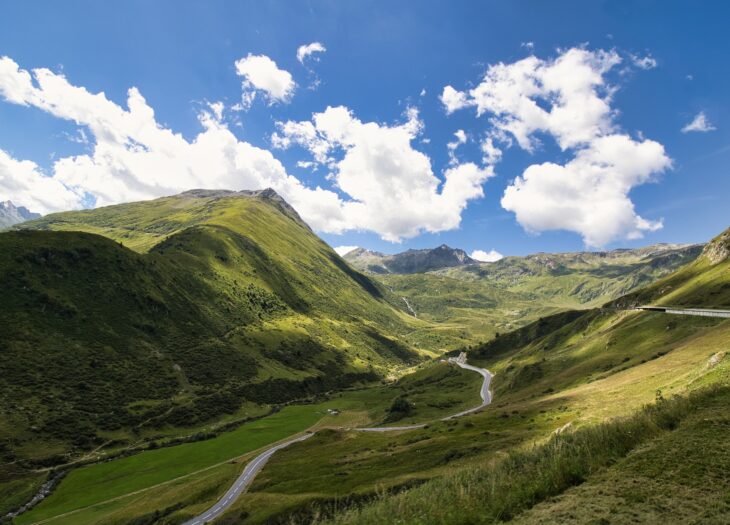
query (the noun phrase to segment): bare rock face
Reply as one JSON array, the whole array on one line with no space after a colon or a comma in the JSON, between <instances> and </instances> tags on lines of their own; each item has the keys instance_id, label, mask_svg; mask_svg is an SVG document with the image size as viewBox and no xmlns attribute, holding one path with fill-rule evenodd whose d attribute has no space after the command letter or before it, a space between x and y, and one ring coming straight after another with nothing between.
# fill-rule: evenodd
<instances>
[{"instance_id":1,"label":"bare rock face","mask_svg":"<svg viewBox=\"0 0 730 525\"><path fill-rule=\"evenodd\" d=\"M30 220L36 219L42 216L38 213L34 213L22 206L16 206L9 200L2 202L0 200L0 229L5 228Z\"/></svg>"},{"instance_id":2,"label":"bare rock face","mask_svg":"<svg viewBox=\"0 0 730 525\"><path fill-rule=\"evenodd\" d=\"M478 263L474 259L470 258L464 250L451 248L445 244L435 248L418 250L411 249L398 254L388 255L359 248L346 254L344 258L354 266L365 271L382 274L386 273L407 274L419 273L446 268L468 265Z\"/></svg>"},{"instance_id":3,"label":"bare rock face","mask_svg":"<svg viewBox=\"0 0 730 525\"><path fill-rule=\"evenodd\" d=\"M730 257L730 227L706 245L702 253L702 257L709 261L713 265L717 264L726 260Z\"/></svg>"}]
</instances>

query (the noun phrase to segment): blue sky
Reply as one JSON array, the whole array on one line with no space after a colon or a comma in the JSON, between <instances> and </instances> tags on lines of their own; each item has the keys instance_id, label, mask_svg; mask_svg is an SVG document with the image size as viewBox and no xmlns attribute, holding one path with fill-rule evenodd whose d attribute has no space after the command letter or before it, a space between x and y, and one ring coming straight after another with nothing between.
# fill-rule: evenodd
<instances>
[{"instance_id":1,"label":"blue sky","mask_svg":"<svg viewBox=\"0 0 730 525\"><path fill-rule=\"evenodd\" d=\"M191 185L252 190L262 180L275 180L331 246L351 245L391 252L442 244L512 255L669 242L702 242L728 227L730 138L727 94L730 90L729 37L725 27L730 7L720 2L289 2L43 2L3 2L0 20L0 55L10 59L0 81L0 196L46 211L152 197ZM503 93L495 82L482 82L490 67L503 62L509 75L531 55L530 78L546 83L552 70L559 88L533 98L525 84L508 89L507 98L519 89L552 117L539 125L512 109L494 113L510 101L484 97L483 92ZM573 56L601 79L590 92L608 108L586 125L586 136L570 138L575 126L552 118L558 105L580 110L581 96L554 66ZM128 89L135 87L155 114L152 121L144 108L124 121L113 108L128 111ZM250 56L267 57L276 64L275 78L258 75ZM327 49L297 61L297 48L316 41ZM530 166L530 178L505 205L504 194ZM463 95L465 103L448 108L443 96L446 85ZM481 147L492 136L502 158L486 161ZM450 162L448 146L458 129L467 137ZM48 68L51 85L41 88L35 69ZM34 85L22 92L16 82L26 71ZM315 167L296 164L314 161L317 145L326 150ZM456 172L448 192L442 183L448 169ZM121 138L108 136L122 120L126 130ZM642 168L620 166L635 153ZM530 148L512 132L527 129ZM144 131L150 121L170 134ZM242 96L254 92L254 100L242 105ZM106 101L84 97L103 92ZM598 216L575 219L571 212ZM429 186L428 169L439 186ZM315 135L302 137L305 126ZM284 123L299 124L284 132ZM694 130L681 131L695 120ZM53 84L63 77L68 85Z\"/></svg>"}]
</instances>

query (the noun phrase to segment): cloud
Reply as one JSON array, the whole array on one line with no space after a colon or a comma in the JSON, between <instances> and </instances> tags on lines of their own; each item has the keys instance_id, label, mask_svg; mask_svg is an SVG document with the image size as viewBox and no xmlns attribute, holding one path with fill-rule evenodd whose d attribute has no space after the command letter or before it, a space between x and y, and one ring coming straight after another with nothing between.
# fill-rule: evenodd
<instances>
[{"instance_id":1,"label":"cloud","mask_svg":"<svg viewBox=\"0 0 730 525\"><path fill-rule=\"evenodd\" d=\"M340 256L344 256L348 253L358 248L358 246L337 246L339 247L334 247L334 249Z\"/></svg>"},{"instance_id":2,"label":"cloud","mask_svg":"<svg viewBox=\"0 0 730 525\"><path fill-rule=\"evenodd\" d=\"M481 250L475 250L469 255L473 259L482 262L496 262L504 257L501 253L495 250L492 250L488 252Z\"/></svg>"},{"instance_id":3,"label":"cloud","mask_svg":"<svg viewBox=\"0 0 730 525\"><path fill-rule=\"evenodd\" d=\"M647 55L643 57L636 55L629 55L631 60L634 65L641 69L645 70L649 70L657 67L657 61L651 55Z\"/></svg>"},{"instance_id":4,"label":"cloud","mask_svg":"<svg viewBox=\"0 0 730 525\"><path fill-rule=\"evenodd\" d=\"M578 48L573 48L558 56L555 60L545 61L531 56L511 64L500 63L489 67L481 83L467 93L451 96L464 99L464 104L476 107L478 115L491 114L490 122L494 128L512 136L524 150L533 151L538 144L533 135L537 132L546 132L555 137L560 147L565 149L587 143L596 136L612 130L612 112L609 104L611 92L604 83L603 75L620 62L620 57L614 52L601 51L593 52Z\"/></svg>"},{"instance_id":5,"label":"cloud","mask_svg":"<svg viewBox=\"0 0 730 525\"><path fill-rule=\"evenodd\" d=\"M326 51L325 46L319 42L312 42L312 43L305 45L300 46L297 50L296 56L298 61L303 64L306 59L311 56L311 59L318 60L318 56L312 56L316 53L322 53Z\"/></svg>"},{"instance_id":6,"label":"cloud","mask_svg":"<svg viewBox=\"0 0 730 525\"><path fill-rule=\"evenodd\" d=\"M359 121L347 107L329 107L324 111L313 115L311 121L278 123L279 131L272 136L272 144L279 148L286 148L296 144L309 150L315 162L326 165L331 171L330 175L339 190L349 197L342 202L341 230L352 229L375 231L384 239L393 242L415 236L424 231L435 232L449 230L459 226L462 212L469 200L483 196L482 184L494 174L490 167L480 167L473 163L452 165L443 174L443 181L434 175L429 157L413 148L412 143L420 134L423 126L415 109L408 109L405 123L390 125Z\"/></svg>"},{"instance_id":7,"label":"cloud","mask_svg":"<svg viewBox=\"0 0 730 525\"><path fill-rule=\"evenodd\" d=\"M546 60L531 56L513 63L499 63L488 67L481 82L471 90L461 92L450 86L445 87L442 100L448 113L457 108L474 107L478 116L487 116L489 127L481 144L485 163L493 164L501 158L502 150L497 143L510 147L513 140L524 150L533 153L540 149L542 136L552 137L563 151L572 153L573 158L564 164L548 162L530 166L506 188L501 203L504 208L515 213L517 221L527 230L535 232L563 229L580 233L588 246L599 247L619 238L635 238L661 227L661 221L648 221L637 214L629 197L633 187L653 180L653 176L672 165L661 144L641 137L638 141L621 132L615 123L616 111L610 106L615 89L606 80L606 75L622 61L615 51L572 48L560 52L554 59Z\"/></svg>"},{"instance_id":8,"label":"cloud","mask_svg":"<svg viewBox=\"0 0 730 525\"><path fill-rule=\"evenodd\" d=\"M307 188L295 177L288 175L283 165L268 151L238 140L226 126L217 119L216 106L199 114L202 131L190 141L159 124L152 109L136 88L129 89L126 109L107 99L103 93L95 94L69 83L65 77L45 69L36 69L31 73L21 69L11 58L3 57L0 61L0 95L8 101L27 106L34 106L62 119L69 120L87 129L93 144L91 153L60 158L54 163L51 176L43 177L33 162L12 160L6 153L3 157L3 190L20 204L39 211L52 211L80 207L84 197L99 206L159 197L198 187L243 190L273 188L292 204L313 228L325 231L338 220L342 204L336 193L319 188Z\"/></svg>"},{"instance_id":9,"label":"cloud","mask_svg":"<svg viewBox=\"0 0 730 525\"><path fill-rule=\"evenodd\" d=\"M223 118L223 112L225 109L225 104L220 101L209 103L208 102L208 106L216 120L220 122Z\"/></svg>"},{"instance_id":10,"label":"cloud","mask_svg":"<svg viewBox=\"0 0 730 525\"><path fill-rule=\"evenodd\" d=\"M697 132L708 132L716 130L716 129L710 122L703 111L699 112L691 122L686 125L681 129L682 133Z\"/></svg>"},{"instance_id":11,"label":"cloud","mask_svg":"<svg viewBox=\"0 0 730 525\"><path fill-rule=\"evenodd\" d=\"M449 157L449 165L457 165L458 161L456 157L456 151L459 146L467 142L467 136L464 130L458 129L454 134L456 140L447 144L447 146Z\"/></svg>"},{"instance_id":12,"label":"cloud","mask_svg":"<svg viewBox=\"0 0 730 525\"><path fill-rule=\"evenodd\" d=\"M13 158L6 152L0 149L0 200L11 200L15 205L24 206L32 211L44 214L79 207L81 204L83 195L75 193L58 180L45 176L34 162L26 160L17 160Z\"/></svg>"},{"instance_id":13,"label":"cloud","mask_svg":"<svg viewBox=\"0 0 730 525\"><path fill-rule=\"evenodd\" d=\"M74 122L86 130L90 141L88 153L57 159L49 176L43 176L34 163L2 156L3 189L20 203L40 212L79 207L86 201L101 206L175 194L191 188L253 190L271 187L286 199L315 230L336 234L352 229L372 231L393 242L425 231L436 232L458 227L467 201L483 196L482 183L492 175L491 169L469 163L449 167L440 179L433 174L430 159L410 144L421 133L422 125L415 110L409 110L405 122L391 126L359 121L346 107L328 108L309 121L281 123L271 143L282 148L299 143L311 152L315 163L327 165L338 191L308 187L288 173L271 152L239 140L218 117L224 109L217 105L199 111L201 131L190 140L157 123L153 109L136 88L129 89L125 108L108 99L103 93L94 93L69 83L67 79L46 69L22 70L10 57L0 58L0 96L11 103L36 107L56 117Z\"/></svg>"},{"instance_id":14,"label":"cloud","mask_svg":"<svg viewBox=\"0 0 730 525\"><path fill-rule=\"evenodd\" d=\"M564 165L548 162L531 166L506 189L500 204L507 210L514 212L519 223L528 230L534 232L562 229L580 233L589 247L600 247L619 237L633 239L641 237L643 232L656 230L662 227L661 221L649 221L637 215L628 194L632 187L649 181L652 175L669 167L671 163L661 144L650 140L638 142L625 135L609 135L595 139L588 148L578 151L575 158Z\"/></svg>"},{"instance_id":15,"label":"cloud","mask_svg":"<svg viewBox=\"0 0 730 525\"><path fill-rule=\"evenodd\" d=\"M293 95L296 85L291 74L285 70L279 69L276 63L267 56L250 54L235 62L236 71L238 75L244 78L243 83L242 106L244 110L250 107L258 93L262 93L270 105L274 103L287 103Z\"/></svg>"},{"instance_id":16,"label":"cloud","mask_svg":"<svg viewBox=\"0 0 730 525\"><path fill-rule=\"evenodd\" d=\"M440 99L446 110L447 114L450 114L471 104L470 103L466 94L458 91L448 84L443 90Z\"/></svg>"},{"instance_id":17,"label":"cloud","mask_svg":"<svg viewBox=\"0 0 730 525\"><path fill-rule=\"evenodd\" d=\"M495 137L491 135L487 135L481 144L481 148L483 156L483 163L489 165L493 165L497 163L501 160L502 154L502 150L495 145Z\"/></svg>"}]
</instances>

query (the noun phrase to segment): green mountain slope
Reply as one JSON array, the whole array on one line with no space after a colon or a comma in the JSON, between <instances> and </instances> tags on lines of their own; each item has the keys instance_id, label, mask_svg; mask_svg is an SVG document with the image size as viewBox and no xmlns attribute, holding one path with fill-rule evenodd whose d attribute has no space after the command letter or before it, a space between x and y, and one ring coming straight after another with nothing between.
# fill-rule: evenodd
<instances>
[{"instance_id":1,"label":"green mountain slope","mask_svg":"<svg viewBox=\"0 0 730 525\"><path fill-rule=\"evenodd\" d=\"M730 272L730 228L707 244L698 258L670 276L626 296L613 303L617 306L644 305L650 304L692 307L719 308L730 308L730 282L728 282L728 272Z\"/></svg>"},{"instance_id":2,"label":"green mountain slope","mask_svg":"<svg viewBox=\"0 0 730 525\"><path fill-rule=\"evenodd\" d=\"M157 435L262 413L266 406L369 380L422 358L398 337L422 323L406 315L383 287L348 266L300 220L294 211L273 192L243 193L194 191L175 197L92 210L51 215L0 235L0 418L0 440L7 463L32 467L65 462L97 447L121 448Z\"/></svg>"},{"instance_id":3,"label":"green mountain slope","mask_svg":"<svg viewBox=\"0 0 730 525\"><path fill-rule=\"evenodd\" d=\"M344 431L315 437L272 458L265 473L229 514L229 522L260 523L289 516L332 515L336 523L382 523L384 519L408 523L489 523L505 509L504 518L516 518L515 514L611 467L640 446L662 447L670 439L675 428L686 420L689 429L698 420L689 418L694 410L714 410L726 401L730 375L730 360L727 356L730 327L728 320L601 308L548 315L514 332L504 334L469 351L469 361L494 371L492 406L461 421L434 423L429 428L391 436L362 436ZM688 395L709 385L726 385L721 392L702 394L693 401L659 407L649 419L641 410L648 402ZM708 295L723 289L730 277L725 259L702 271L705 278L715 272L722 276L700 293ZM705 499L719 505L730 485L725 483ZM705 435L689 430L697 443L717 444L717 434ZM363 510L341 514L345 507L363 505ZM676 277L671 275L656 282L656 289ZM549 447L532 452L531 446L548 442ZM267 511L252 511L265 503ZM713 251L714 240L706 250Z\"/></svg>"},{"instance_id":4,"label":"green mountain slope","mask_svg":"<svg viewBox=\"0 0 730 525\"><path fill-rule=\"evenodd\" d=\"M553 314L469 350L469 360L496 373L492 383L494 402L488 409L454 425L437 425L397 437L328 436L326 444L313 439L301 446L310 458L317 458L324 449L351 460L330 460L329 468L314 460L304 471L317 473L318 477L287 485L292 506L297 493L316 482L319 488L349 472L351 506L374 497L376 501L352 512L335 511L335 523L379 523L385 517L405 523L478 523L520 518L520 512L587 480L590 490L565 493L565 515L577 522L589 515L585 510L595 503L597 515L610 514L615 496L626 497L630 485L613 485L618 475L641 477L633 462L641 461L660 472L689 451L682 443L694 443L699 466L718 462L710 468L683 469L694 478L685 495L701 492L700 500L712 505L706 514L710 522L723 514L723 497L730 485L712 474L730 469L727 459L720 436L726 425L719 408L727 402L730 379L730 359L726 353L730 339L730 320L672 315L618 309L611 307ZM697 306L728 307L723 295L730 281L726 233L711 241L698 261L656 282L647 291L656 302L697 301ZM298 455L296 448L272 460L269 477L255 483L247 506L243 501L237 514L274 494L268 487L286 483L286 460ZM660 501L665 490L677 490L682 476L665 474L643 492L643 499ZM548 503L543 511L525 515L524 523L550 521L551 512L562 512L562 505ZM385 464L387 455L388 476L362 476L372 466ZM656 512L657 520L672 521L672 507ZM305 512L333 512L325 501ZM332 489L329 502L344 502L346 495ZM641 407L658 399L649 419ZM674 396L690 396L689 401L673 400ZM719 390L702 391L707 386L720 386ZM396 495L382 492L389 486ZM703 492L701 486L715 487ZM365 456L360 450L373 450Z\"/></svg>"},{"instance_id":5,"label":"green mountain slope","mask_svg":"<svg viewBox=\"0 0 730 525\"><path fill-rule=\"evenodd\" d=\"M702 250L702 246L659 245L640 249L552 254L539 254L522 257L507 257L494 263L472 264L423 273L409 274L373 274L373 278L381 282L407 305L410 312L419 318L439 325L444 346L454 347L446 340L447 336L465 345L490 339L497 333L503 333L520 327L538 318L568 309L582 309L595 307L653 282L694 260ZM360 261L362 257L354 257L355 262Z\"/></svg>"}]
</instances>

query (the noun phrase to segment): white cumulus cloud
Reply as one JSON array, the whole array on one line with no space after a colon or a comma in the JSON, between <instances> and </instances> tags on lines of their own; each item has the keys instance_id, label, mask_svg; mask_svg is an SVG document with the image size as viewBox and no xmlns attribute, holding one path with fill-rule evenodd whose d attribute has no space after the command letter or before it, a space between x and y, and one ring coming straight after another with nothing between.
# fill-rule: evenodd
<instances>
[{"instance_id":1,"label":"white cumulus cloud","mask_svg":"<svg viewBox=\"0 0 730 525\"><path fill-rule=\"evenodd\" d=\"M470 104L466 94L458 91L448 84L443 90L440 99L446 110L447 114L453 113L453 112L468 106Z\"/></svg>"},{"instance_id":2,"label":"white cumulus cloud","mask_svg":"<svg viewBox=\"0 0 730 525\"><path fill-rule=\"evenodd\" d=\"M636 213L628 193L636 186L651 181L654 175L670 168L671 162L660 143L642 138L638 141L622 133L615 122L616 112L611 106L614 89L606 80L606 75L622 61L617 52L572 48L559 52L557 58L545 60L533 56L511 63L500 63L489 66L481 82L472 89L461 92L449 85L443 90L442 101L448 113L464 107L475 107L478 116L487 116L489 126L482 147L485 162L494 163L500 159L502 151L497 142L509 147L513 140L524 150L535 153L540 147L542 136L552 136L562 150L573 154L573 159L563 164L547 162L530 166L507 187L501 202L504 208L515 213L517 221L526 229L534 232L563 229L580 233L588 246L599 247L619 238L635 238L661 227L661 221L646 220Z\"/></svg>"},{"instance_id":3,"label":"white cumulus cloud","mask_svg":"<svg viewBox=\"0 0 730 525\"><path fill-rule=\"evenodd\" d=\"M58 180L44 175L34 162L27 160L17 160L13 158L6 152L0 149L0 200L11 200L15 205L24 206L32 211L44 214L80 207L83 196L71 190Z\"/></svg>"},{"instance_id":4,"label":"white cumulus cloud","mask_svg":"<svg viewBox=\"0 0 730 525\"><path fill-rule=\"evenodd\" d=\"M339 254L341 256L343 256L352 251L358 248L358 246L352 246L342 245L344 246L340 246L334 247L335 252Z\"/></svg>"},{"instance_id":5,"label":"white cumulus cloud","mask_svg":"<svg viewBox=\"0 0 730 525\"><path fill-rule=\"evenodd\" d=\"M695 116L693 120L683 127L681 130L683 133L696 132L707 132L717 130L710 122L703 111L701 111Z\"/></svg>"},{"instance_id":6,"label":"white cumulus cloud","mask_svg":"<svg viewBox=\"0 0 730 525\"><path fill-rule=\"evenodd\" d=\"M493 249L488 252L483 250L477 250L472 251L470 255L472 259L482 262L496 262L504 257L501 253Z\"/></svg>"},{"instance_id":7,"label":"white cumulus cloud","mask_svg":"<svg viewBox=\"0 0 730 525\"><path fill-rule=\"evenodd\" d=\"M633 204L627 193L635 186L649 181L652 175L669 167L671 163L661 144L650 140L638 142L625 135L609 135L595 139L589 148L579 150L575 158L564 165L548 162L531 166L507 188L501 201L504 208L515 213L519 223L528 230L536 232L547 230L563 229L580 233L589 247L600 247L617 238L624 237L631 239L638 238L646 231L654 231L662 227L661 221L649 221L636 214Z\"/></svg>"},{"instance_id":8,"label":"white cumulus cloud","mask_svg":"<svg viewBox=\"0 0 730 525\"><path fill-rule=\"evenodd\" d=\"M480 167L472 163L452 165L443 174L443 181L434 175L429 157L412 147L412 143L421 132L423 125L414 109L409 109L405 123L390 125L359 121L347 107L338 106L314 114L311 121L278 123L279 130L271 139L275 147L284 148L297 144L309 150L315 162L327 164L336 187L349 197L342 202L341 229L372 230L393 243L425 231L435 232L453 229L459 226L462 212L470 200L483 196L482 184L493 174L490 167Z\"/></svg>"},{"instance_id":9,"label":"white cumulus cloud","mask_svg":"<svg viewBox=\"0 0 730 525\"><path fill-rule=\"evenodd\" d=\"M163 196L198 187L240 190L253 190L271 187L287 199L315 229L327 230L331 217L340 214L341 203L336 193L318 188L307 188L295 177L288 175L283 165L268 151L238 140L228 128L217 119L218 104L200 114L201 132L191 141L159 124L152 109L136 88L129 89L126 109L109 100L103 93L95 94L69 83L65 77L45 69L36 69L31 73L22 69L11 58L1 57L0 62L0 96L9 102L37 107L57 117L74 122L87 129L94 143L91 153L60 158L56 161L49 176L43 176L33 162L12 160L6 153L2 158L3 189L12 200L40 212L81 207L82 197L88 196L99 206Z\"/></svg>"},{"instance_id":10,"label":"white cumulus cloud","mask_svg":"<svg viewBox=\"0 0 730 525\"><path fill-rule=\"evenodd\" d=\"M311 57L316 60L319 58L313 55L316 53L322 53L326 51L325 47L322 43L318 42L312 42L312 43L305 45L300 46L297 50L296 56L298 61L303 64L306 58Z\"/></svg>"},{"instance_id":11,"label":"white cumulus cloud","mask_svg":"<svg viewBox=\"0 0 730 525\"><path fill-rule=\"evenodd\" d=\"M258 93L262 93L267 100L269 104L288 102L293 95L296 85L291 74L277 66L276 62L267 56L250 54L235 62L236 71L239 76L243 77L243 85L242 103L244 110L250 107Z\"/></svg>"},{"instance_id":12,"label":"white cumulus cloud","mask_svg":"<svg viewBox=\"0 0 730 525\"><path fill-rule=\"evenodd\" d=\"M72 85L66 78L47 69L23 70L11 58L0 57L0 97L12 103L36 107L58 118L71 121L86 130L90 144L88 153L60 158L53 165L51 173L44 175L33 162L0 156L0 190L17 203L42 212L81 207L84 201L100 206L170 195L192 188L255 190L271 187L285 198L315 230L334 234L354 229L372 231L393 242L427 231L434 232L457 228L468 201L483 196L482 184L493 172L469 163L449 167L440 178L433 174L430 159L410 144L421 132L422 124L415 110L410 110L404 123L391 126L359 121L346 107L330 108L314 115L312 121L283 123L271 141L277 148L300 144L311 150L313 161L332 170L331 178L338 191L307 186L290 174L271 152L239 140L221 120L223 106L213 103L198 115L202 130L190 140L158 123L153 109L136 88L129 89L125 108L108 99L104 93L90 93L86 88Z\"/></svg>"}]
</instances>

